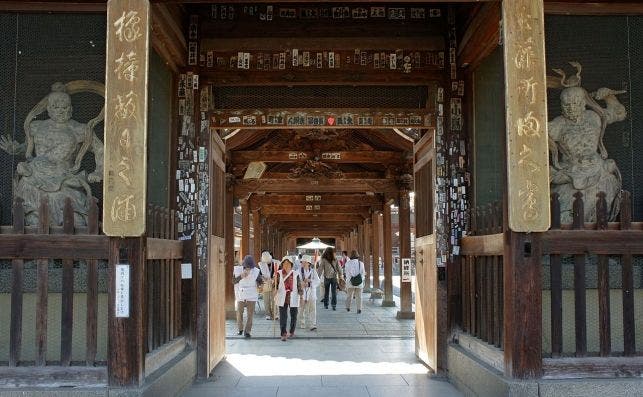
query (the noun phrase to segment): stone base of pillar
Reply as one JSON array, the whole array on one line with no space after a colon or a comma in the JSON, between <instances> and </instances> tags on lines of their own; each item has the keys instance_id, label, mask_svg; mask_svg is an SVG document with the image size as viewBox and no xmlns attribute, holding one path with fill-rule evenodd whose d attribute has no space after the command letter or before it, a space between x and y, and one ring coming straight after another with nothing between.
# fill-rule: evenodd
<instances>
[{"instance_id":1,"label":"stone base of pillar","mask_svg":"<svg viewBox=\"0 0 643 397\"><path fill-rule=\"evenodd\" d=\"M415 312L408 312L398 311L396 317L399 320L408 320L415 319Z\"/></svg>"},{"instance_id":2,"label":"stone base of pillar","mask_svg":"<svg viewBox=\"0 0 643 397\"><path fill-rule=\"evenodd\" d=\"M363 293L369 293L373 290L369 287L365 288L363 288Z\"/></svg>"},{"instance_id":3,"label":"stone base of pillar","mask_svg":"<svg viewBox=\"0 0 643 397\"><path fill-rule=\"evenodd\" d=\"M235 320L236 318L236 310L226 310L225 316L226 320Z\"/></svg>"},{"instance_id":4,"label":"stone base of pillar","mask_svg":"<svg viewBox=\"0 0 643 397\"><path fill-rule=\"evenodd\" d=\"M391 300L383 300L381 306L384 307L396 307L395 301Z\"/></svg>"}]
</instances>

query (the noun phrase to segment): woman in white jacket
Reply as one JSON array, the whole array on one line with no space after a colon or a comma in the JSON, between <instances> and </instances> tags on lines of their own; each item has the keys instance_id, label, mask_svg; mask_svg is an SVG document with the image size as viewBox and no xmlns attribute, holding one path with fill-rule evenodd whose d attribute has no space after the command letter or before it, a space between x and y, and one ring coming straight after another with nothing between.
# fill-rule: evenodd
<instances>
[{"instance_id":1,"label":"woman in white jacket","mask_svg":"<svg viewBox=\"0 0 643 397\"><path fill-rule=\"evenodd\" d=\"M352 250L349 258L344 267L344 272L346 279L347 292L346 305L346 310L350 311L351 303L354 295L356 295L357 313L360 314L362 310L362 291L364 286L365 272L364 264L359 259L358 251Z\"/></svg>"},{"instance_id":2,"label":"woman in white jacket","mask_svg":"<svg viewBox=\"0 0 643 397\"><path fill-rule=\"evenodd\" d=\"M300 307L302 308L300 316L300 328L306 328L306 324L310 324L310 330L314 332L317 328L316 323L316 310L317 288L320 284L319 276L311 264L313 260L310 255L303 255L301 259L301 266L300 275L302 279L303 289L303 294L300 299Z\"/></svg>"},{"instance_id":3,"label":"woman in white jacket","mask_svg":"<svg viewBox=\"0 0 643 397\"><path fill-rule=\"evenodd\" d=\"M276 302L279 307L279 316L281 332L281 340L286 341L288 337L293 338L297 322L297 316L300 296L304 294L301 284L300 273L293 270L293 264L289 256L285 256L282 260L281 264L282 268L275 275L278 288L276 295ZM288 316L288 311L290 311L291 322L290 323L290 332L286 333L287 320Z\"/></svg>"}]
</instances>

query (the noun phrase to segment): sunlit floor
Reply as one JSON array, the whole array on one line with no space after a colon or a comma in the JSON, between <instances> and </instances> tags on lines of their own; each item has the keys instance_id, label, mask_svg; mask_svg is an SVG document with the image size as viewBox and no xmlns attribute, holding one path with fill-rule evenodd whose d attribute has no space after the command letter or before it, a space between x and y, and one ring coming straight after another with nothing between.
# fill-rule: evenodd
<instances>
[{"instance_id":1,"label":"sunlit floor","mask_svg":"<svg viewBox=\"0 0 643 397\"><path fill-rule=\"evenodd\" d=\"M337 311L327 310L318 302L318 331L296 329L297 337L284 342L272 334L279 335L279 325L266 320L262 310L256 314L251 338L237 337L235 321L227 321L226 359L217 366L207 381L198 381L183 395L187 397L206 396L234 397L238 396L259 397L263 396L324 397L382 396L401 397L411 396L448 397L461 395L444 377L436 376L425 366L418 361L414 352L414 320L395 320L396 308L381 308L381 300L368 301L368 294L364 294L364 306L361 314L356 314L354 301L350 312L345 311L345 294L341 293L338 298Z\"/></svg>"}]
</instances>

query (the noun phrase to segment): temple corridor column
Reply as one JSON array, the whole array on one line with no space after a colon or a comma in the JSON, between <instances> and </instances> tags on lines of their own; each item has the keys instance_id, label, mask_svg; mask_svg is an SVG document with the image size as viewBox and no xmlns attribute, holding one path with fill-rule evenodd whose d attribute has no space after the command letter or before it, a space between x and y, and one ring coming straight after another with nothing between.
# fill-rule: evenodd
<instances>
[{"instance_id":1,"label":"temple corridor column","mask_svg":"<svg viewBox=\"0 0 643 397\"><path fill-rule=\"evenodd\" d=\"M372 273L371 246L371 239L372 227L370 218L364 221L364 226L363 245L364 247L363 260L365 266L366 276L365 274L364 292L370 292L372 287L371 281Z\"/></svg>"},{"instance_id":2,"label":"temple corridor column","mask_svg":"<svg viewBox=\"0 0 643 397\"><path fill-rule=\"evenodd\" d=\"M380 211L374 211L372 215L372 241L373 263L373 288L377 289L381 288L379 279L380 275L379 270L379 261L381 256L380 243L380 235L381 231L380 224Z\"/></svg>"},{"instance_id":3,"label":"temple corridor column","mask_svg":"<svg viewBox=\"0 0 643 397\"><path fill-rule=\"evenodd\" d=\"M252 254L255 260L258 261L260 257L261 249L262 234L261 225L261 221L260 223L261 217L260 210L257 209L252 211L253 238L253 245Z\"/></svg>"},{"instance_id":4,"label":"temple corridor column","mask_svg":"<svg viewBox=\"0 0 643 397\"><path fill-rule=\"evenodd\" d=\"M403 270L403 259L407 258L411 259L410 212L410 201L409 190L405 189L399 191L399 233L400 255L400 310L397 314L397 319L414 319L414 314L412 308L412 292L410 279L407 283L402 280Z\"/></svg>"},{"instance_id":5,"label":"temple corridor column","mask_svg":"<svg viewBox=\"0 0 643 397\"><path fill-rule=\"evenodd\" d=\"M240 259L240 263L246 255L250 254L250 214L248 202L245 198L240 201L242 216L242 232L240 248Z\"/></svg>"},{"instance_id":6,"label":"temple corridor column","mask_svg":"<svg viewBox=\"0 0 643 397\"><path fill-rule=\"evenodd\" d=\"M392 263L393 259L392 250L392 232L391 209L391 201L387 201L384 205L383 212L383 247L384 269L384 298L382 304L385 307L396 307L393 297L392 270Z\"/></svg>"}]
</instances>

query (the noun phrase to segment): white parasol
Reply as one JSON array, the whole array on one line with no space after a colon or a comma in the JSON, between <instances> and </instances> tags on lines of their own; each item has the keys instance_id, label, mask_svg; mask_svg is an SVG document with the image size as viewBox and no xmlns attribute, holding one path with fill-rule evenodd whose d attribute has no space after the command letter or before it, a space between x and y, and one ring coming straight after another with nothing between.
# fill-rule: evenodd
<instances>
[{"instance_id":1,"label":"white parasol","mask_svg":"<svg viewBox=\"0 0 643 397\"><path fill-rule=\"evenodd\" d=\"M315 249L315 250L328 248L326 247L334 248L334 246L323 243L319 238L315 237L309 242L303 245L297 246L298 249Z\"/></svg>"}]
</instances>

